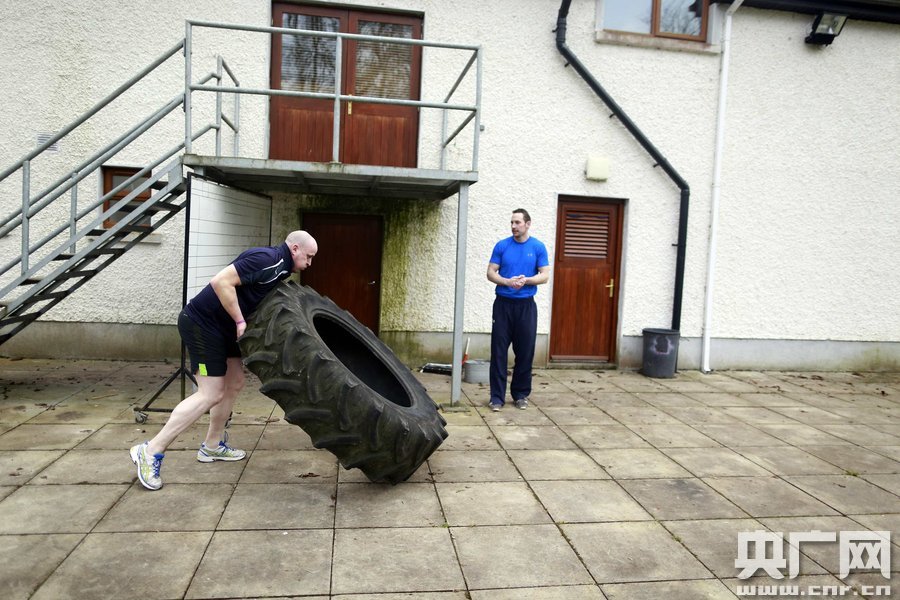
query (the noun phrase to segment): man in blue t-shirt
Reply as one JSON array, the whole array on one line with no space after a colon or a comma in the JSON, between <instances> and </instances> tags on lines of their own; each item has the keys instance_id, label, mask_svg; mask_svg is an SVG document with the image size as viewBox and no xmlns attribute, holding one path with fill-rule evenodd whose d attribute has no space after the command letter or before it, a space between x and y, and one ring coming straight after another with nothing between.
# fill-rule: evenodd
<instances>
[{"instance_id":1,"label":"man in blue t-shirt","mask_svg":"<svg viewBox=\"0 0 900 600\"><path fill-rule=\"evenodd\" d=\"M537 321L537 308L533 298L537 291L536 286L548 282L550 269L547 251L543 243L529 235L531 219L527 211L521 208L513 211L511 221L512 236L499 241L494 247L487 270L487 279L496 285L496 296L492 311L491 356L489 375L490 383L490 407L492 411L499 411L505 403L509 346L512 344L515 360L510 390L514 405L520 409L526 409L532 385L532 366L535 348Z\"/></svg>"},{"instance_id":2,"label":"man in blue t-shirt","mask_svg":"<svg viewBox=\"0 0 900 600\"><path fill-rule=\"evenodd\" d=\"M237 397L245 382L238 339L246 329L245 316L252 314L263 299L282 280L309 267L317 251L317 243L309 233L299 230L290 233L280 246L253 248L242 253L229 265L220 271L184 308L178 317L178 329L191 360L191 367L197 381L197 391L177 405L161 431L150 440L131 448L131 457L137 468L139 480L144 487L155 491L161 487L160 470L165 450L178 436L208 411L210 416L207 434L198 451L197 458L199 462L236 461L246 457L245 451L228 446L225 426Z\"/></svg>"}]
</instances>

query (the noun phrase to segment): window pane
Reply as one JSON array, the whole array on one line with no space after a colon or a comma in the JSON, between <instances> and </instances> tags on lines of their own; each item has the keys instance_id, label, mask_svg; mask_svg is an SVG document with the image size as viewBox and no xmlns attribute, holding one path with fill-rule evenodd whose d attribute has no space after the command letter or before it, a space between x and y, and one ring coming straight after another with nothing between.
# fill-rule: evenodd
<instances>
[{"instance_id":1,"label":"window pane","mask_svg":"<svg viewBox=\"0 0 900 600\"><path fill-rule=\"evenodd\" d=\"M112 174L112 187L108 190L106 192L110 191L123 183L130 178L134 174ZM136 180L131 184L120 190L119 195L123 196L130 192L134 191L138 186L145 182L147 178L143 177Z\"/></svg>"},{"instance_id":2,"label":"window pane","mask_svg":"<svg viewBox=\"0 0 900 600\"><path fill-rule=\"evenodd\" d=\"M397 99L410 99L410 82L413 47L408 45L362 41L357 45L355 95ZM359 20L359 34L412 39L413 35L413 27L409 25L365 21Z\"/></svg>"},{"instance_id":3,"label":"window pane","mask_svg":"<svg viewBox=\"0 0 900 600\"><path fill-rule=\"evenodd\" d=\"M281 78L281 89L286 90L319 93L333 93L335 76L336 39L306 36L282 35ZM340 18L284 13L282 26L288 28L330 32L339 32Z\"/></svg>"},{"instance_id":4,"label":"window pane","mask_svg":"<svg viewBox=\"0 0 900 600\"><path fill-rule=\"evenodd\" d=\"M647 34L651 33L652 0L604 0L603 29Z\"/></svg>"},{"instance_id":5,"label":"window pane","mask_svg":"<svg viewBox=\"0 0 900 600\"><path fill-rule=\"evenodd\" d=\"M699 36L701 32L703 5L703 0L662 0L661 5L659 31L664 32L684 35Z\"/></svg>"}]
</instances>

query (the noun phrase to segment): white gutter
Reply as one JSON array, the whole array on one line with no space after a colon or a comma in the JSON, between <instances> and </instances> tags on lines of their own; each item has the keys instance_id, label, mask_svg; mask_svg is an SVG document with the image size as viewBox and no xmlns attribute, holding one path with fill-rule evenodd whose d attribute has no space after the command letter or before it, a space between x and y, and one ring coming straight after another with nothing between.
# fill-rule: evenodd
<instances>
[{"instance_id":1,"label":"white gutter","mask_svg":"<svg viewBox=\"0 0 900 600\"><path fill-rule=\"evenodd\" d=\"M717 244L718 216L720 196L721 171L724 143L726 103L730 56L732 17L744 0L734 0L727 10L725 15L720 68L720 81L718 97L718 109L711 194L709 245L707 267L707 281L704 305L704 317L701 350L701 371L705 373L712 372L709 362L715 267Z\"/></svg>"}]
</instances>

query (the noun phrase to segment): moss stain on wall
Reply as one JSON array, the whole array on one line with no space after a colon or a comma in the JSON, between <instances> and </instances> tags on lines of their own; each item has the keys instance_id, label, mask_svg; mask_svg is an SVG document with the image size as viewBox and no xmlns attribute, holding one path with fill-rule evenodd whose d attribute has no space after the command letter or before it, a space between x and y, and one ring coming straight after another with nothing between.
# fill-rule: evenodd
<instances>
[{"instance_id":1,"label":"moss stain on wall","mask_svg":"<svg viewBox=\"0 0 900 600\"><path fill-rule=\"evenodd\" d=\"M303 195L283 195L278 199L293 207L295 224L302 229L302 214L308 212L319 212L378 215L382 217L384 222L381 274L380 325L382 331L408 331L423 320L421 311L428 311L428 304L419 301L415 296L414 273L433 272L437 266L435 251L436 237L430 233L440 229L441 203L413 200ZM326 240L320 242L320 251L341 251L328 248Z\"/></svg>"}]
</instances>

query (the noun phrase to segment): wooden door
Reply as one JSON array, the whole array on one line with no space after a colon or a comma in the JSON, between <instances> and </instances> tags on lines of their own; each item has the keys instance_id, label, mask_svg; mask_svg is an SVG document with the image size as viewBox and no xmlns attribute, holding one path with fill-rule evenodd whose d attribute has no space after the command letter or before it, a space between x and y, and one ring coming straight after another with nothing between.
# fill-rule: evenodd
<instances>
[{"instance_id":1,"label":"wooden door","mask_svg":"<svg viewBox=\"0 0 900 600\"><path fill-rule=\"evenodd\" d=\"M359 321L377 333L379 328L381 264L383 227L381 216L366 215L304 213L303 218L303 229L309 232L319 243L319 251L313 260L313 266L301 273L301 282L333 300L337 305L348 311Z\"/></svg>"},{"instance_id":2,"label":"wooden door","mask_svg":"<svg viewBox=\"0 0 900 600\"><path fill-rule=\"evenodd\" d=\"M622 205L618 202L561 197L558 206L558 217L550 340L550 360L584 360L613 362L615 358L615 342L619 293L622 220Z\"/></svg>"},{"instance_id":3,"label":"wooden door","mask_svg":"<svg viewBox=\"0 0 900 600\"><path fill-rule=\"evenodd\" d=\"M270 158L314 162L328 162L332 161L333 122L334 100L270 96ZM336 40L327 38L276 34L272 36L271 84L273 89L318 93L334 93L335 82ZM347 11L335 10L331 8L275 4L273 8L273 26L328 32L347 31ZM346 69L342 77L346 79Z\"/></svg>"},{"instance_id":4,"label":"wooden door","mask_svg":"<svg viewBox=\"0 0 900 600\"><path fill-rule=\"evenodd\" d=\"M341 105L340 161L345 163L409 167L417 167L418 109L413 107L343 101ZM421 47L366 41L347 40L342 47L342 94L394 99L420 99ZM273 96L270 107L270 158L330 163L332 158L334 100L289 98ZM323 93L334 93L337 40L304 36L273 35L271 84L274 89ZM276 4L273 8L273 26L416 39L422 38L422 21L419 17L345 10L328 7Z\"/></svg>"}]
</instances>

